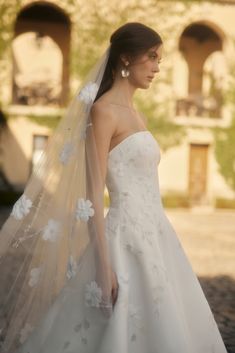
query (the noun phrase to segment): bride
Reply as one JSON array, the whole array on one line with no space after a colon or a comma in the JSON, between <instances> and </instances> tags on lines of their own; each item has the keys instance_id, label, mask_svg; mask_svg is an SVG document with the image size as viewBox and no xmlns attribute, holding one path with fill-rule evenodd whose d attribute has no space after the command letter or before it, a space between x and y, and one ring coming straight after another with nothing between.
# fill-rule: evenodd
<instances>
[{"instance_id":1,"label":"bride","mask_svg":"<svg viewBox=\"0 0 235 353\"><path fill-rule=\"evenodd\" d=\"M85 83L72 102L68 110L51 139L21 197L15 204L9 217L2 228L0 236L0 315L1 353L86 353L227 353L224 344L210 308L197 278L171 225L164 212L159 191L157 166L160 161L160 150L158 144L146 127L144 117L133 107L133 96L137 88L148 89L152 81L159 73L159 66L162 56L163 44L160 36L152 29L140 23L126 23L112 34L109 47L89 75ZM108 213L104 218L103 196L105 184L109 190L110 202Z\"/></svg>"}]
</instances>

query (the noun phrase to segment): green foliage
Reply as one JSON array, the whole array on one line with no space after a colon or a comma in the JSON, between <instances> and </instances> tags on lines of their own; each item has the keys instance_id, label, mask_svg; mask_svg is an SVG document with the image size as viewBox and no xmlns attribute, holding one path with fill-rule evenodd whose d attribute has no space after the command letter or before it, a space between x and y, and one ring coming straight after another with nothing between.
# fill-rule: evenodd
<instances>
[{"instance_id":1,"label":"green foliage","mask_svg":"<svg viewBox=\"0 0 235 353\"><path fill-rule=\"evenodd\" d=\"M81 28L77 46L73 47L72 59L72 72L79 75L83 79L94 64L109 44L109 37L114 30L122 24L127 21L127 14L134 11L133 6L129 5L126 3L124 8L117 7L114 1L110 2L108 6L101 5L99 1L93 1L89 1L89 5L85 14L86 21L81 18L80 26Z\"/></svg>"},{"instance_id":2,"label":"green foliage","mask_svg":"<svg viewBox=\"0 0 235 353\"><path fill-rule=\"evenodd\" d=\"M178 193L174 192L172 192L165 194L162 198L163 206L169 208L179 208L177 207L184 208L189 208L190 206L190 201L188 195Z\"/></svg>"},{"instance_id":3,"label":"green foliage","mask_svg":"<svg viewBox=\"0 0 235 353\"><path fill-rule=\"evenodd\" d=\"M169 107L167 107L167 102L160 103L162 110L159 109L158 104L155 103L153 98L149 98L148 102L144 101L137 97L137 105L139 108L139 110L143 112L147 120L146 123L148 128L156 138L160 146L162 151L165 151L170 148L180 144L182 140L186 134L186 130L185 127L176 124L170 120L169 115L170 117Z\"/></svg>"},{"instance_id":4,"label":"green foliage","mask_svg":"<svg viewBox=\"0 0 235 353\"><path fill-rule=\"evenodd\" d=\"M175 43L170 44L168 40L175 31L176 23L179 24L183 15L187 13L190 5L188 1L182 1L180 9L174 7L174 2L170 2L172 6L169 6L168 2L164 1L157 2L152 0L144 0L121 3L116 0L111 1L108 5L103 0L91 0L87 5L86 9L81 12L81 18L77 18L80 30L78 36L78 42L73 46L72 59L72 74L83 79L100 56L104 51L109 43L109 38L114 30L126 22L137 21L144 23L157 30L163 38L163 42L167 42L164 53L165 56L169 55ZM170 120L170 99L172 99L170 90L168 88L168 96L164 98L161 102L154 102L154 92L151 88L150 96L148 100L148 104L142 99L137 102L138 108L146 114L147 118L147 126L156 137L160 144L162 149L165 150L180 143L185 134L185 129ZM164 86L168 86L172 79L172 65L168 63L165 67L158 79L161 85L160 90ZM161 104L161 111L155 107ZM166 19L172 17L172 23ZM156 18L162 19L156 24Z\"/></svg>"},{"instance_id":5,"label":"green foliage","mask_svg":"<svg viewBox=\"0 0 235 353\"><path fill-rule=\"evenodd\" d=\"M44 116L28 115L26 118L36 123L36 124L46 126L50 128L50 129L54 129L56 128L58 124L61 119L61 116L55 115L56 116L52 116L46 115Z\"/></svg>"},{"instance_id":6,"label":"green foliage","mask_svg":"<svg viewBox=\"0 0 235 353\"><path fill-rule=\"evenodd\" d=\"M109 44L109 38L115 29L127 22L141 22L157 30L163 38L164 42L171 37L175 30L175 25L174 18L178 25L182 17L187 13L192 2L185 0L180 2L181 8L175 8L175 1L166 1L144 0L120 2L119 0L113 0L108 3L104 0L90 0L82 10L77 9L79 14L75 21L79 24L79 32L77 36L77 42L72 49L72 62L71 69L73 74L79 75L82 79L104 51ZM169 41L165 49L165 54L170 48ZM168 19L172 17L172 24ZM158 20L156 23L156 17Z\"/></svg>"},{"instance_id":7,"label":"green foliage","mask_svg":"<svg viewBox=\"0 0 235 353\"><path fill-rule=\"evenodd\" d=\"M39 125L46 126L53 130L57 127L58 124L62 117L61 115L36 115L30 114L32 115L25 115L24 117L35 123ZM12 115L6 117L6 120L15 118L16 117Z\"/></svg>"},{"instance_id":8,"label":"green foliage","mask_svg":"<svg viewBox=\"0 0 235 353\"><path fill-rule=\"evenodd\" d=\"M234 60L231 60L229 67L230 76L229 79L229 85L224 94L224 102L231 110L233 112L231 125L226 128L220 128L218 127L214 129L215 143L215 153L216 159L219 165L219 170L225 179L228 185L235 191L235 99L234 101L235 93L235 75L234 77L235 69L235 65ZM233 41L235 45L235 38Z\"/></svg>"},{"instance_id":9,"label":"green foliage","mask_svg":"<svg viewBox=\"0 0 235 353\"><path fill-rule=\"evenodd\" d=\"M234 209L235 209L235 199L228 199L220 198L216 198L215 203L215 207L217 208Z\"/></svg>"},{"instance_id":10,"label":"green foliage","mask_svg":"<svg viewBox=\"0 0 235 353\"><path fill-rule=\"evenodd\" d=\"M9 44L11 41L13 36L13 32L14 20L18 11L20 7L21 1L19 0L10 0L6 1L4 0L0 0L0 19L1 17L0 26L0 59L1 59L5 52L5 50L9 49Z\"/></svg>"},{"instance_id":11,"label":"green foliage","mask_svg":"<svg viewBox=\"0 0 235 353\"><path fill-rule=\"evenodd\" d=\"M214 130L215 140L215 154L217 161L219 165L219 171L223 176L230 187L235 191L235 114L234 114L231 126L227 128L217 128Z\"/></svg>"},{"instance_id":12,"label":"green foliage","mask_svg":"<svg viewBox=\"0 0 235 353\"><path fill-rule=\"evenodd\" d=\"M6 80L6 76L8 72L7 69L9 65L9 59L11 47L11 43L13 38L14 32L13 30L16 16L20 8L21 0L0 0L0 80L1 84L0 89L0 100L2 95L1 90L3 86L2 83Z\"/></svg>"},{"instance_id":13,"label":"green foliage","mask_svg":"<svg viewBox=\"0 0 235 353\"><path fill-rule=\"evenodd\" d=\"M153 133L160 145L162 150L165 151L170 148L181 144L182 140L186 134L185 128L174 123L170 121L164 116L163 115L152 119L148 118L148 123L147 123L149 130Z\"/></svg>"}]
</instances>

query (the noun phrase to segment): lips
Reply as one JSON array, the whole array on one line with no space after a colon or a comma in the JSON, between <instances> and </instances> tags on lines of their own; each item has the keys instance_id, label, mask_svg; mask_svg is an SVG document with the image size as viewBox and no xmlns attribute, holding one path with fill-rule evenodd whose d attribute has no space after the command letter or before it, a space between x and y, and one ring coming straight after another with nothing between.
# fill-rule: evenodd
<instances>
[{"instance_id":1,"label":"lips","mask_svg":"<svg viewBox=\"0 0 235 353\"><path fill-rule=\"evenodd\" d=\"M152 77L148 76L147 78L151 80L153 80L154 77Z\"/></svg>"}]
</instances>

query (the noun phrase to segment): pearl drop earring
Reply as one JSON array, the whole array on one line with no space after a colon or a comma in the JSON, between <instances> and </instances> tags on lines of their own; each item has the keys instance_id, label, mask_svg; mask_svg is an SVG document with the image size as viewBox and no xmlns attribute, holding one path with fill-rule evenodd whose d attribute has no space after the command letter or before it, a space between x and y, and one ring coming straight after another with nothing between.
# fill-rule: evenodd
<instances>
[{"instance_id":1,"label":"pearl drop earring","mask_svg":"<svg viewBox=\"0 0 235 353\"><path fill-rule=\"evenodd\" d=\"M121 76L124 78L127 78L130 74L130 72L127 67L129 63L128 62L126 63L125 64L126 67L122 68L121 72Z\"/></svg>"}]
</instances>

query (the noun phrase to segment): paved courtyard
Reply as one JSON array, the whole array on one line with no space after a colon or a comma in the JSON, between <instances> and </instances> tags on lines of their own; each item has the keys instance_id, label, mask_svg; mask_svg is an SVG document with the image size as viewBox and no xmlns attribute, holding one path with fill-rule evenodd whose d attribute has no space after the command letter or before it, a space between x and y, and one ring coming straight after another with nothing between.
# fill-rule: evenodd
<instances>
[{"instance_id":1,"label":"paved courtyard","mask_svg":"<svg viewBox=\"0 0 235 353\"><path fill-rule=\"evenodd\" d=\"M227 349L229 353L235 353L235 211L199 212L189 212L182 210L166 210L167 215L177 232L178 236L185 251L200 282L211 308L219 328Z\"/></svg>"},{"instance_id":2,"label":"paved courtyard","mask_svg":"<svg viewBox=\"0 0 235 353\"><path fill-rule=\"evenodd\" d=\"M211 212L176 210L168 210L166 212L168 217L176 231L183 247L201 284L208 301L210 305L226 346L229 353L235 353L235 211L219 211ZM10 212L10 209L0 209L0 225Z\"/></svg>"}]
</instances>

